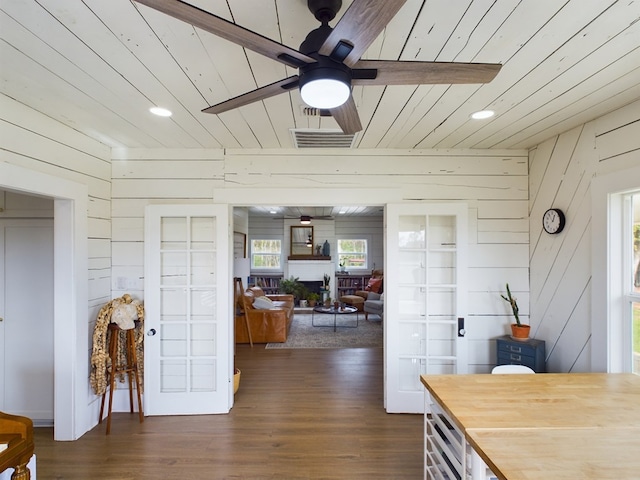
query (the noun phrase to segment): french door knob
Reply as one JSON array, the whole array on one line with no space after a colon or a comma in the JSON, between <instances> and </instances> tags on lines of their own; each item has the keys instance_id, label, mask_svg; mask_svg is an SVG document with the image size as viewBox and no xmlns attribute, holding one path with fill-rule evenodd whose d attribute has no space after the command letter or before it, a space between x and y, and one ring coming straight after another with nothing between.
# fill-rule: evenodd
<instances>
[{"instance_id":1,"label":"french door knob","mask_svg":"<svg viewBox=\"0 0 640 480\"><path fill-rule=\"evenodd\" d=\"M153 329L148 330L147 335L150 336L155 336L156 332L156 330L152 328Z\"/></svg>"}]
</instances>

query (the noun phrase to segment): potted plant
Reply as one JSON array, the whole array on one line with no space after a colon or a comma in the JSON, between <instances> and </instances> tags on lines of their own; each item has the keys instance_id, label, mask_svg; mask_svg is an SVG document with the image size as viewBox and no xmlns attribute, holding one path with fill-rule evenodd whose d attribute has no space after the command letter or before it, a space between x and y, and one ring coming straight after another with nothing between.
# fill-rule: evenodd
<instances>
[{"instance_id":1,"label":"potted plant","mask_svg":"<svg viewBox=\"0 0 640 480\"><path fill-rule=\"evenodd\" d=\"M280 282L280 291L285 294L288 294L296 296L299 292L301 287L304 286L300 282L298 278L292 276L288 279L282 279Z\"/></svg>"},{"instance_id":2,"label":"potted plant","mask_svg":"<svg viewBox=\"0 0 640 480\"><path fill-rule=\"evenodd\" d=\"M315 292L309 292L307 296L307 300L309 304L310 307L315 307L317 303L320 298L319 294Z\"/></svg>"},{"instance_id":3,"label":"potted plant","mask_svg":"<svg viewBox=\"0 0 640 480\"><path fill-rule=\"evenodd\" d=\"M329 287L331 277L327 274L324 274L323 281L323 288L325 291L329 291L330 288Z\"/></svg>"},{"instance_id":4,"label":"potted plant","mask_svg":"<svg viewBox=\"0 0 640 480\"><path fill-rule=\"evenodd\" d=\"M285 294L289 294L294 296L294 302L299 303L299 300L306 298L308 290L299 280L298 277L291 276L289 279L284 279L280 281L280 291Z\"/></svg>"},{"instance_id":5,"label":"potted plant","mask_svg":"<svg viewBox=\"0 0 640 480\"><path fill-rule=\"evenodd\" d=\"M530 326L522 323L519 318L519 308L517 304L517 299L512 296L508 283L506 284L507 296L501 294L501 297L511 305L512 311L516 321L516 323L511 323L512 337L518 339L528 339L530 331Z\"/></svg>"}]
</instances>

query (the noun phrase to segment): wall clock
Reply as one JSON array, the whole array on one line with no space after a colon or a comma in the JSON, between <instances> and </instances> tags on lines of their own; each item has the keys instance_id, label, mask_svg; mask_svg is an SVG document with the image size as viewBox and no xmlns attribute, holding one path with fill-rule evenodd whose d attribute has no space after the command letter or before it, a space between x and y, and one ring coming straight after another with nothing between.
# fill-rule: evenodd
<instances>
[{"instance_id":1,"label":"wall clock","mask_svg":"<svg viewBox=\"0 0 640 480\"><path fill-rule=\"evenodd\" d=\"M545 231L550 234L556 234L560 233L563 229L565 225L565 217L563 212L559 209L555 208L551 208L546 211L543 216L543 220L542 224Z\"/></svg>"}]
</instances>

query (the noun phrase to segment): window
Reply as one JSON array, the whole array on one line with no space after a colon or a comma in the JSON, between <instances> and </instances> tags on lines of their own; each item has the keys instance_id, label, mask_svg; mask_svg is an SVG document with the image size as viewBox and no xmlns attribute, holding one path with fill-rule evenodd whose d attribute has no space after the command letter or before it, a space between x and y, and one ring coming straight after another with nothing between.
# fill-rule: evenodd
<instances>
[{"instance_id":1,"label":"window","mask_svg":"<svg viewBox=\"0 0 640 480\"><path fill-rule=\"evenodd\" d=\"M365 239L337 239L337 246L339 265L352 269L364 269L368 268L368 241Z\"/></svg>"},{"instance_id":2,"label":"window","mask_svg":"<svg viewBox=\"0 0 640 480\"><path fill-rule=\"evenodd\" d=\"M281 260L282 250L282 241L279 239L251 239L251 269L270 270L282 270L282 264Z\"/></svg>"}]
</instances>

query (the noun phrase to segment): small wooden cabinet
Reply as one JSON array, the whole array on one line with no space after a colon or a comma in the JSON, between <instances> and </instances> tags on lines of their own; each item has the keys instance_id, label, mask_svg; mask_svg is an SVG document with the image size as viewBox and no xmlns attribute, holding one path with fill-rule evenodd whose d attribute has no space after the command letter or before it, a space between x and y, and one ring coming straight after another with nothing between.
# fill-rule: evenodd
<instances>
[{"instance_id":1,"label":"small wooden cabinet","mask_svg":"<svg viewBox=\"0 0 640 480\"><path fill-rule=\"evenodd\" d=\"M497 347L497 360L496 365L524 365L532 369L537 373L543 373L546 371L545 366L545 343L543 340L531 339L524 341L513 340L510 336L506 335L496 339Z\"/></svg>"}]
</instances>

